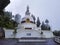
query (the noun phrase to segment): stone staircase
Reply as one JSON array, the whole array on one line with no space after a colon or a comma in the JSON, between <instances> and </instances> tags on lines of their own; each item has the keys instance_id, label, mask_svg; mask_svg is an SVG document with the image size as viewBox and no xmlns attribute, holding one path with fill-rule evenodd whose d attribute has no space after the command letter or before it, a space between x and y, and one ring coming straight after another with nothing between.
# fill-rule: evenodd
<instances>
[{"instance_id":1,"label":"stone staircase","mask_svg":"<svg viewBox=\"0 0 60 45\"><path fill-rule=\"evenodd\" d=\"M41 38L31 37L27 38L29 37L26 37L18 39L18 42L47 42L47 39Z\"/></svg>"}]
</instances>

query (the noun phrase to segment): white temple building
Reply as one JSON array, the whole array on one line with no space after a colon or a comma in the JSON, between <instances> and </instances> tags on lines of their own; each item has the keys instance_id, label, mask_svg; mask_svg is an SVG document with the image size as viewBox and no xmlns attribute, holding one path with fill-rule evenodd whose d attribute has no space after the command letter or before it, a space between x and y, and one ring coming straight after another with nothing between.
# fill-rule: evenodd
<instances>
[{"instance_id":1,"label":"white temple building","mask_svg":"<svg viewBox=\"0 0 60 45\"><path fill-rule=\"evenodd\" d=\"M49 38L53 37L53 34L51 30L41 30L41 27L37 27L36 24L35 22L34 24L34 21L29 11L29 6L27 6L27 10L24 17L21 19L21 22L18 26L17 32L18 32L16 36L16 38L29 37L40 37L38 38L42 37L45 38ZM43 34L40 33L43 32ZM19 34L19 35L18 36L18 34Z\"/></svg>"},{"instance_id":2,"label":"white temple building","mask_svg":"<svg viewBox=\"0 0 60 45\"><path fill-rule=\"evenodd\" d=\"M35 22L34 24L34 21L29 11L29 6L27 6L27 11L26 9L25 15L22 19L21 17L20 23L17 28L17 32L15 36L13 34L13 30L11 33L10 35L9 33L10 37L8 37L7 33L5 31L6 38L49 38L53 38L53 34L51 30L41 30L41 26L37 27L36 24ZM40 33L43 32L43 34Z\"/></svg>"}]
</instances>

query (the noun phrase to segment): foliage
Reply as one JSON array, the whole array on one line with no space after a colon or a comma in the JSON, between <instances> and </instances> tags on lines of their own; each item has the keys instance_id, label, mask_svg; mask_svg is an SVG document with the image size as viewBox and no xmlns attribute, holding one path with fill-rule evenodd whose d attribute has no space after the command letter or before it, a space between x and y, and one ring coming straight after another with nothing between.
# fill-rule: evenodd
<instances>
[{"instance_id":1,"label":"foliage","mask_svg":"<svg viewBox=\"0 0 60 45\"><path fill-rule=\"evenodd\" d=\"M43 21L41 26L41 30L51 30L51 28L50 25L47 23L46 22L44 23ZM48 22L48 21L47 21ZM46 24L45 23L46 23Z\"/></svg>"},{"instance_id":2,"label":"foliage","mask_svg":"<svg viewBox=\"0 0 60 45\"><path fill-rule=\"evenodd\" d=\"M44 22L42 22L41 28L42 30L46 30L46 28L44 27L46 27Z\"/></svg>"},{"instance_id":3,"label":"foliage","mask_svg":"<svg viewBox=\"0 0 60 45\"><path fill-rule=\"evenodd\" d=\"M12 14L9 14L12 12L4 12L4 15L0 15L0 27L2 27L10 29L14 29L17 25L17 23L13 20L12 19Z\"/></svg>"},{"instance_id":4,"label":"foliage","mask_svg":"<svg viewBox=\"0 0 60 45\"><path fill-rule=\"evenodd\" d=\"M33 14L31 15L34 21L34 24L36 19L34 15Z\"/></svg>"},{"instance_id":5,"label":"foliage","mask_svg":"<svg viewBox=\"0 0 60 45\"><path fill-rule=\"evenodd\" d=\"M56 36L60 36L60 31L55 31L52 33Z\"/></svg>"},{"instance_id":6,"label":"foliage","mask_svg":"<svg viewBox=\"0 0 60 45\"><path fill-rule=\"evenodd\" d=\"M46 18L45 23L49 23L49 20L47 19Z\"/></svg>"},{"instance_id":7,"label":"foliage","mask_svg":"<svg viewBox=\"0 0 60 45\"><path fill-rule=\"evenodd\" d=\"M39 16L37 19L37 27L39 27L41 23L40 22Z\"/></svg>"}]
</instances>

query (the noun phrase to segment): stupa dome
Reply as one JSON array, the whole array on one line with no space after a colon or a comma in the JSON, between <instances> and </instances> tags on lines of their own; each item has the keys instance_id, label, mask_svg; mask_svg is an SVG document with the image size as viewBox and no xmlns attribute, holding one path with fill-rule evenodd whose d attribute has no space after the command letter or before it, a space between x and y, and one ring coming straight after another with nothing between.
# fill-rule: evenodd
<instances>
[{"instance_id":1,"label":"stupa dome","mask_svg":"<svg viewBox=\"0 0 60 45\"><path fill-rule=\"evenodd\" d=\"M34 22L33 18L29 15L24 15L26 16L22 18L21 23L27 22L34 23Z\"/></svg>"}]
</instances>

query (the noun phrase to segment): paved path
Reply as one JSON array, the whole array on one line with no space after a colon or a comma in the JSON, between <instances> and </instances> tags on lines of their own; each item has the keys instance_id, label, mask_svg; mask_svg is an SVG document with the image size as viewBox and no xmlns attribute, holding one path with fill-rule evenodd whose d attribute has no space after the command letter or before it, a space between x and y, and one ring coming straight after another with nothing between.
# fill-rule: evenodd
<instances>
[{"instance_id":1,"label":"paved path","mask_svg":"<svg viewBox=\"0 0 60 45\"><path fill-rule=\"evenodd\" d=\"M12 39L3 39L1 40L0 41L0 45L14 45L18 42L16 40Z\"/></svg>"},{"instance_id":2,"label":"paved path","mask_svg":"<svg viewBox=\"0 0 60 45\"><path fill-rule=\"evenodd\" d=\"M54 39L48 39L47 42L18 42L17 40L13 39L5 39L1 40L0 38L0 45L60 45L60 44L55 43L53 40Z\"/></svg>"}]
</instances>

